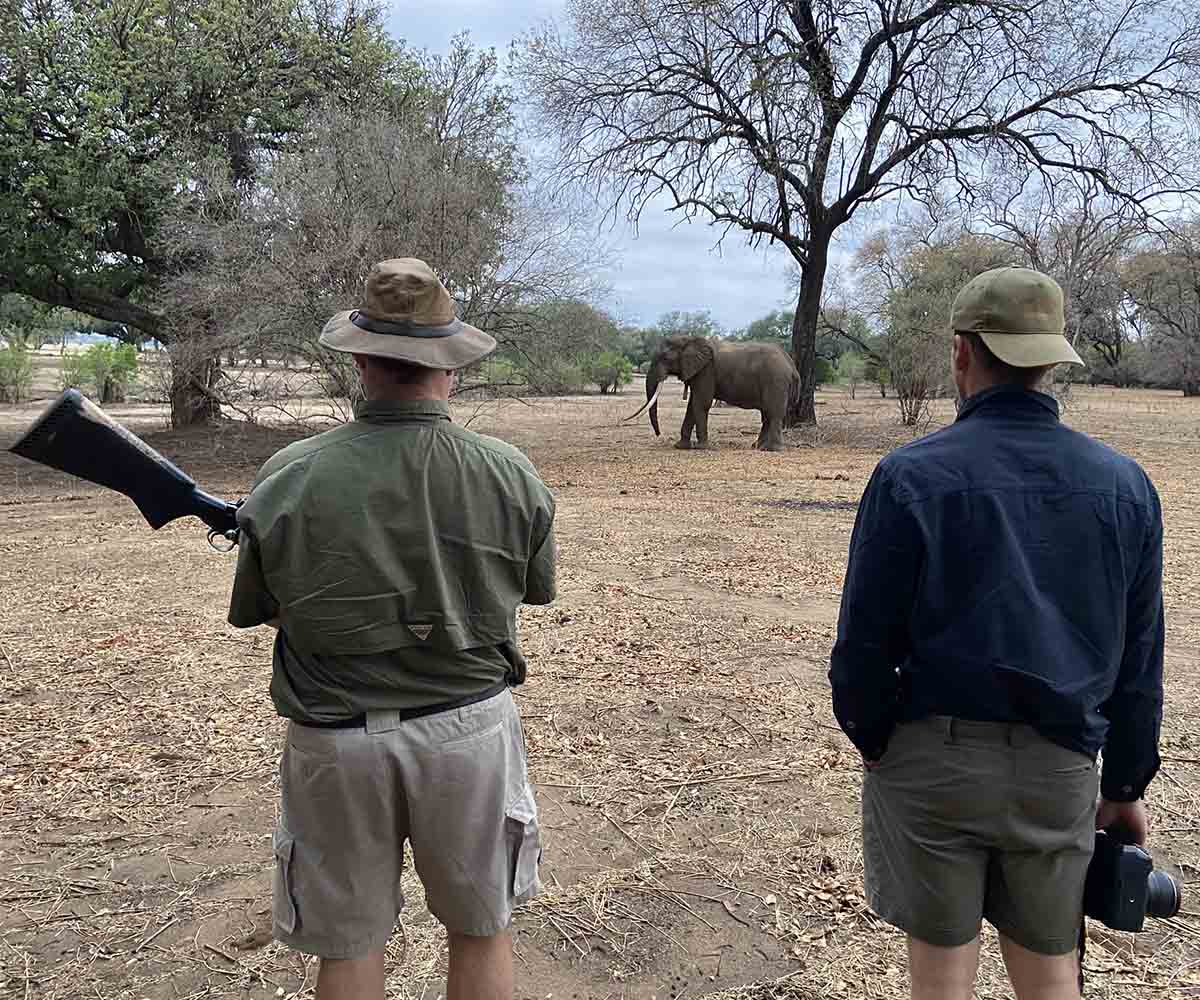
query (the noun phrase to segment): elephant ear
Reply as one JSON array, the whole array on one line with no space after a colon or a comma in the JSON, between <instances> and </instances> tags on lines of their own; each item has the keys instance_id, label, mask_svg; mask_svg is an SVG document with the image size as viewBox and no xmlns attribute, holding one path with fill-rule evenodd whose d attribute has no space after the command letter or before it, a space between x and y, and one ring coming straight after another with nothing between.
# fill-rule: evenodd
<instances>
[{"instance_id":1,"label":"elephant ear","mask_svg":"<svg viewBox=\"0 0 1200 1000\"><path fill-rule=\"evenodd\" d=\"M684 347L680 357L680 374L683 381L687 382L692 380L703 368L712 363L714 356L712 345L706 340L702 338L694 338Z\"/></svg>"}]
</instances>

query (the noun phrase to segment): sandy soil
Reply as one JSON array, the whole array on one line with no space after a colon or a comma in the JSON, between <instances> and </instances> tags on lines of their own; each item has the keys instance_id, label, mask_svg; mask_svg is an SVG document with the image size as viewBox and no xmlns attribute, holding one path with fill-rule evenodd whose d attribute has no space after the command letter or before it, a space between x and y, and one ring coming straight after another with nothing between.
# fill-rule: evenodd
<instances>
[{"instance_id":1,"label":"sandy soil","mask_svg":"<svg viewBox=\"0 0 1200 1000\"><path fill-rule=\"evenodd\" d=\"M831 718L825 672L855 504L879 455L909 437L895 422L894 404L867 393L821 392L819 431L795 435L790 450L773 456L752 451L758 415L725 407L712 412L715 451L682 453L669 447L683 413L678 386L667 386L660 440L643 423L619 423L639 403L634 388L622 396L459 405L457 417L526 449L560 499L561 594L555 607L523 611L520 624L532 674L519 694L545 831L544 892L517 919L518 995L525 998L730 998L903 997L903 942L864 909L857 823L859 764ZM234 557L210 551L197 521L151 532L124 498L1 453L0 466L0 996L25 997L179 998L308 996L316 968L269 941L270 850L281 727L267 699L270 636L223 623ZM1197 693L1200 403L1167 394L1076 389L1066 419L1141 459L1161 489L1167 522L1168 696L1163 773L1151 789L1156 856L1179 866L1193 895L1200 863L1200 698ZM1188 898L1184 916L1136 937L1094 929L1088 952L1089 997L1200 997L1200 909ZM132 404L112 412L216 494L243 495L259 463L290 437L285 430L239 425L199 434L166 432L162 407ZM408 908L392 947L391 997L440 997L444 964L443 940L410 876ZM0 410L0 445L8 447L41 403ZM978 996L1008 997L990 941ZM950 404L940 403L932 427L950 418Z\"/></svg>"}]
</instances>

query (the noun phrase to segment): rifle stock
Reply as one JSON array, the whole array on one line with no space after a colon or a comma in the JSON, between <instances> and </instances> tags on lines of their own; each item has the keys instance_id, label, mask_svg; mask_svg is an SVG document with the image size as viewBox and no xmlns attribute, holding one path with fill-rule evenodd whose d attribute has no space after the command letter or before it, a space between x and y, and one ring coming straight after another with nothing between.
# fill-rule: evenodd
<instances>
[{"instance_id":1,"label":"rifle stock","mask_svg":"<svg viewBox=\"0 0 1200 1000\"><path fill-rule=\"evenodd\" d=\"M236 504L203 492L188 475L108 415L75 389L67 389L56 398L9 450L18 455L120 493L131 499L151 528L156 530L181 516L196 516L208 526L210 542L218 535L232 544L237 540Z\"/></svg>"}]
</instances>

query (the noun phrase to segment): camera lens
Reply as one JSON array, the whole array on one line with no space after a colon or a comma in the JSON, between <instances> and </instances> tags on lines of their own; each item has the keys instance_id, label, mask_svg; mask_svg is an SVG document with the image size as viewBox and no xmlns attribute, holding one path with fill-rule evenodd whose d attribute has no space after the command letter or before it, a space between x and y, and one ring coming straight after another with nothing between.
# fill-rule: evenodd
<instances>
[{"instance_id":1,"label":"camera lens","mask_svg":"<svg viewBox=\"0 0 1200 1000\"><path fill-rule=\"evenodd\" d=\"M1182 902L1181 886L1167 872L1155 869L1147 876L1147 914L1158 919L1173 917L1179 912Z\"/></svg>"}]
</instances>

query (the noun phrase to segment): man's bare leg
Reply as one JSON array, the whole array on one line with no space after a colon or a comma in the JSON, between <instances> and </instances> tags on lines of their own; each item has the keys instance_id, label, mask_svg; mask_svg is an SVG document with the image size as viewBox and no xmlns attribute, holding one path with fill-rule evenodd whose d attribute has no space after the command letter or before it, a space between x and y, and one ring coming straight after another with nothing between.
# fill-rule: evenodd
<instances>
[{"instance_id":1,"label":"man's bare leg","mask_svg":"<svg viewBox=\"0 0 1200 1000\"><path fill-rule=\"evenodd\" d=\"M347 959L321 959L316 990L316 1000L384 1000L385 990L384 951L380 950L359 958Z\"/></svg>"},{"instance_id":2,"label":"man's bare leg","mask_svg":"<svg viewBox=\"0 0 1200 1000\"><path fill-rule=\"evenodd\" d=\"M447 1000L512 1000L514 992L513 958L511 934L507 930L490 937L475 937L457 934L449 934L449 965L447 989Z\"/></svg>"},{"instance_id":3,"label":"man's bare leg","mask_svg":"<svg viewBox=\"0 0 1200 1000\"><path fill-rule=\"evenodd\" d=\"M1003 957L1017 1000L1080 1000L1078 981L1079 970L1077 954L1073 951L1063 955L1049 956L1036 953L1024 948L1010 939L1001 936L1001 948Z\"/></svg>"},{"instance_id":4,"label":"man's bare leg","mask_svg":"<svg viewBox=\"0 0 1200 1000\"><path fill-rule=\"evenodd\" d=\"M934 946L910 937L908 941L909 965L912 1000L971 1000L978 967L980 946L978 938L963 946L947 948Z\"/></svg>"}]
</instances>

